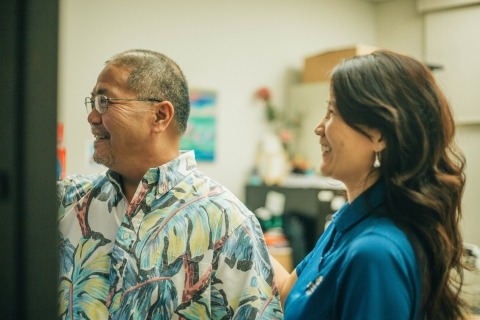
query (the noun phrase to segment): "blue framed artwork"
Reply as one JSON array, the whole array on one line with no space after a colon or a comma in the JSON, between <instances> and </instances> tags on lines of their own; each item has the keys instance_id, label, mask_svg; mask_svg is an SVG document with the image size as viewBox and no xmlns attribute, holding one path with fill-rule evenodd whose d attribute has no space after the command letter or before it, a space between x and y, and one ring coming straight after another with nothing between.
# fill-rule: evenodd
<instances>
[{"instance_id":1,"label":"blue framed artwork","mask_svg":"<svg viewBox=\"0 0 480 320\"><path fill-rule=\"evenodd\" d=\"M190 97L191 109L186 131L180 142L180 150L194 150L196 159L199 161L215 161L216 130L216 118L215 114L216 102L216 93L210 90L192 89L190 92Z\"/></svg>"}]
</instances>

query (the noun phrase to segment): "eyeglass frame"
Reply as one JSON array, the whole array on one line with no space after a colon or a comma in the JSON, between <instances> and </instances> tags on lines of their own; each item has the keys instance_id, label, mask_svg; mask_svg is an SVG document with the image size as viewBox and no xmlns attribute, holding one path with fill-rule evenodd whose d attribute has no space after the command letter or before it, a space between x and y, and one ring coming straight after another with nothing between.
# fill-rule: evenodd
<instances>
[{"instance_id":1,"label":"eyeglass frame","mask_svg":"<svg viewBox=\"0 0 480 320\"><path fill-rule=\"evenodd\" d=\"M142 98L144 99L138 98L109 98L104 95L97 95L94 97L85 97L84 103L86 108L87 113L89 113L95 109L96 110L101 114L104 114L108 109L108 105L110 101L140 101L155 102L159 103L165 101L160 99L154 98ZM100 99L103 99L101 98L105 99L105 103L104 101L105 106L103 111L102 111Z\"/></svg>"}]
</instances>

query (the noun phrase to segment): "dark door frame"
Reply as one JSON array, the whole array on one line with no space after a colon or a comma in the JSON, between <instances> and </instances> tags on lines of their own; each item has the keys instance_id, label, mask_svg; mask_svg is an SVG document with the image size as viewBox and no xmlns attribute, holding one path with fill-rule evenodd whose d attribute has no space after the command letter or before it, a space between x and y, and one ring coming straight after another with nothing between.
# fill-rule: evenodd
<instances>
[{"instance_id":1,"label":"dark door frame","mask_svg":"<svg viewBox=\"0 0 480 320\"><path fill-rule=\"evenodd\" d=\"M58 266L56 238L56 217L57 207L55 195L56 160L57 86L58 14L59 5L58 0L1 0L0 5L0 136L2 140L0 151L0 318L8 320L12 319L55 319L57 312L56 302L57 272Z\"/></svg>"}]
</instances>

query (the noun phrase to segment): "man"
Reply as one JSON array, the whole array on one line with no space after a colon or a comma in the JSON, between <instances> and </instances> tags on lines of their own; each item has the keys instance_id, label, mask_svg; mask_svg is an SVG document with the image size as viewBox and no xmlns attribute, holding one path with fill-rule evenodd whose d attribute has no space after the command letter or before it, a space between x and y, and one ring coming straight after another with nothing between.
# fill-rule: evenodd
<instances>
[{"instance_id":1,"label":"man","mask_svg":"<svg viewBox=\"0 0 480 320\"><path fill-rule=\"evenodd\" d=\"M117 55L107 62L100 74L90 96L85 99L91 131L94 137L94 160L110 169L104 174L71 177L59 182L60 277L59 301L61 318L108 319L279 319L283 317L277 288L273 279L273 270L258 222L252 213L231 193L218 183L198 171L193 152L179 152L180 137L185 131L190 108L187 83L179 67L170 59L159 53L146 50L130 50Z\"/></svg>"}]
</instances>

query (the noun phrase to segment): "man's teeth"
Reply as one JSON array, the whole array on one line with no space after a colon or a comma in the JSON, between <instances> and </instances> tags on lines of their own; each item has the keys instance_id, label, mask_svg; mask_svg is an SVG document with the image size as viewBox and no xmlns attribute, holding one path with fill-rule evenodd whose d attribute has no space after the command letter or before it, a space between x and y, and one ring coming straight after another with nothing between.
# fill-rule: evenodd
<instances>
[{"instance_id":1,"label":"man's teeth","mask_svg":"<svg viewBox=\"0 0 480 320\"><path fill-rule=\"evenodd\" d=\"M109 138L107 136L99 135L95 135L94 134L95 140L100 140Z\"/></svg>"},{"instance_id":2,"label":"man's teeth","mask_svg":"<svg viewBox=\"0 0 480 320\"><path fill-rule=\"evenodd\" d=\"M329 152L331 151L331 147L323 145L322 146L322 152Z\"/></svg>"}]
</instances>

